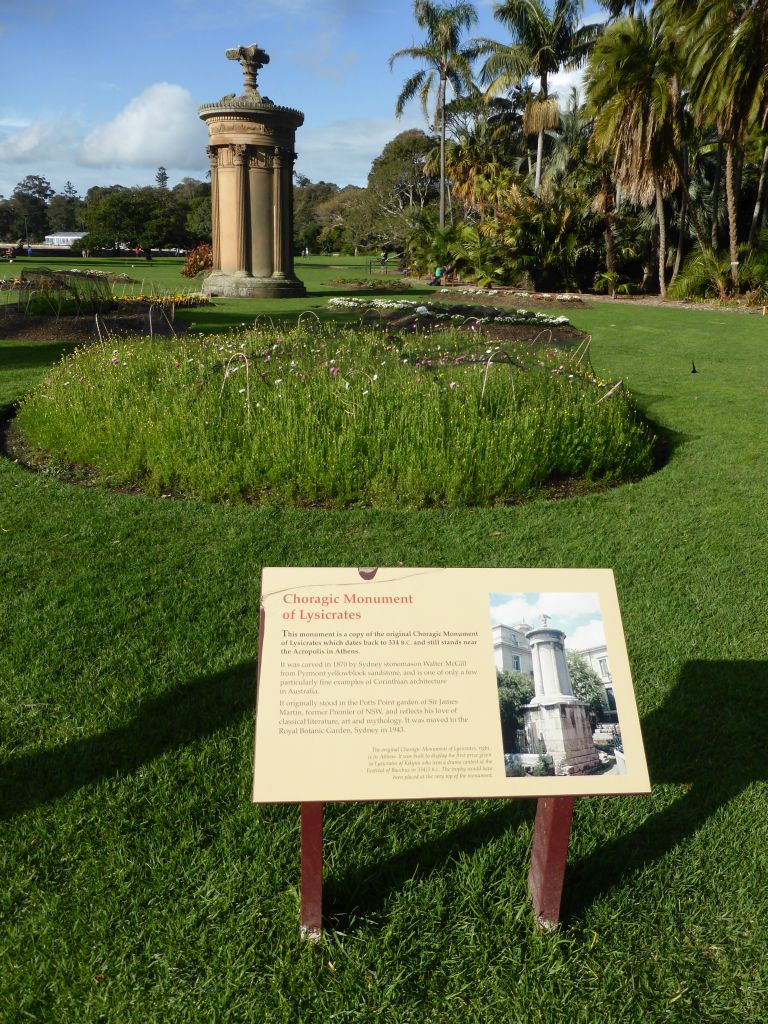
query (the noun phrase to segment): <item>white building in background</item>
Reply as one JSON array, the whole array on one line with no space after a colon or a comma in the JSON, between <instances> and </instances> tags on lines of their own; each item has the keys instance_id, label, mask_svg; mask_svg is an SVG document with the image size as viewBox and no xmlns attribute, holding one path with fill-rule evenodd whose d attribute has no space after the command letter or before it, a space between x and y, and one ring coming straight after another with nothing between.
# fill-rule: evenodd
<instances>
[{"instance_id":1,"label":"white building in background","mask_svg":"<svg viewBox=\"0 0 768 1024\"><path fill-rule=\"evenodd\" d=\"M611 712L616 712L616 706L607 648L604 644L578 651L601 680L605 688L608 707Z\"/></svg>"},{"instance_id":2,"label":"white building in background","mask_svg":"<svg viewBox=\"0 0 768 1024\"><path fill-rule=\"evenodd\" d=\"M69 232L59 232L45 236L44 242L45 246L69 248L74 242L84 238L87 232L78 232L73 231Z\"/></svg>"},{"instance_id":3,"label":"white building in background","mask_svg":"<svg viewBox=\"0 0 768 1024\"><path fill-rule=\"evenodd\" d=\"M498 671L517 671L533 677L533 665L531 647L525 635L535 628L523 622L514 626L499 624L492 627L495 663ZM616 712L612 678L606 645L601 645L578 651L601 680L605 688L607 705L610 712Z\"/></svg>"},{"instance_id":4,"label":"white building in background","mask_svg":"<svg viewBox=\"0 0 768 1024\"><path fill-rule=\"evenodd\" d=\"M533 664L530 644L526 638L526 634L534 628L526 623L521 623L514 626L500 624L493 627L494 654L496 666L499 671L513 671L520 672L533 677Z\"/></svg>"}]
</instances>

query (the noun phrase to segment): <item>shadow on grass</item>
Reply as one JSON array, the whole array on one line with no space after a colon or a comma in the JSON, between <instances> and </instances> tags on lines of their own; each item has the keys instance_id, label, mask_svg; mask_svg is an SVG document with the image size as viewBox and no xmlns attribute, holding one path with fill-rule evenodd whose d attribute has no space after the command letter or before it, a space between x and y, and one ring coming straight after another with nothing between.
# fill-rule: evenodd
<instances>
[{"instance_id":1,"label":"shadow on grass","mask_svg":"<svg viewBox=\"0 0 768 1024\"><path fill-rule=\"evenodd\" d=\"M130 773L165 752L193 743L226 727L253 710L255 688L256 662L246 662L233 669L214 675L201 677L142 705L133 719L123 725L97 735L67 743L53 749L23 755L0 764L0 820L6 820L40 805L60 798L68 793L110 777Z\"/></svg>"},{"instance_id":2,"label":"shadow on grass","mask_svg":"<svg viewBox=\"0 0 768 1024\"><path fill-rule=\"evenodd\" d=\"M685 785L685 795L635 829L600 847L587 857L567 867L562 918L566 925L583 913L590 904L644 866L657 860L701 828L708 818L751 783L767 777L766 738L768 734L768 662L691 662L685 665L678 683L662 707L643 721L643 731L652 782ZM486 812L470 823L382 861L372 852L370 863L327 880L325 888L325 910L330 925L345 931L354 919L380 910L389 895L417 875L426 876L458 852L471 853L508 829L533 820L535 800L516 799ZM521 864L511 866L517 872L525 869Z\"/></svg>"},{"instance_id":3,"label":"shadow on grass","mask_svg":"<svg viewBox=\"0 0 768 1024\"><path fill-rule=\"evenodd\" d=\"M0 365L3 371L35 369L43 367L48 368L65 354L76 347L76 342L60 342L30 341L23 344L9 344L0 346ZM0 317L0 337L2 337L2 321Z\"/></svg>"},{"instance_id":4,"label":"shadow on grass","mask_svg":"<svg viewBox=\"0 0 768 1024\"><path fill-rule=\"evenodd\" d=\"M709 817L739 795L747 786L768 776L766 741L768 734L768 662L728 662L690 661L683 668L678 683L662 706L643 721L642 726L652 784L665 783L683 785L686 793L666 809L652 816L636 829L602 846L567 870L564 894L564 919L579 916L593 901L645 865L662 857L702 827Z\"/></svg>"},{"instance_id":5,"label":"shadow on grass","mask_svg":"<svg viewBox=\"0 0 768 1024\"><path fill-rule=\"evenodd\" d=\"M537 802L531 798L506 801L482 813L471 821L440 836L433 836L427 841L413 846L399 854L385 859L376 859L370 863L327 879L323 885L324 915L330 928L342 931L348 930L356 918L366 917L381 910L389 896L415 877L423 877L445 866L445 862L458 854L470 854L511 829L533 820ZM371 854L375 859L376 837L370 837Z\"/></svg>"},{"instance_id":6,"label":"shadow on grass","mask_svg":"<svg viewBox=\"0 0 768 1024\"><path fill-rule=\"evenodd\" d=\"M653 467L651 472L656 472L662 469L668 464L679 449L694 439L693 435L685 434L662 425L644 415L645 422L650 430L657 436L653 451Z\"/></svg>"}]
</instances>

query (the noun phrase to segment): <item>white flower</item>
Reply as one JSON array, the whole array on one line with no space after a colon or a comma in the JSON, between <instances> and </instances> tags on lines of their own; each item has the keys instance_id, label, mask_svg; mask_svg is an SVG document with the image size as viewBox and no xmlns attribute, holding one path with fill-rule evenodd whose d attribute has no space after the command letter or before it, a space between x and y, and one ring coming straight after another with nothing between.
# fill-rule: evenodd
<instances>
[{"instance_id":1,"label":"white flower","mask_svg":"<svg viewBox=\"0 0 768 1024\"><path fill-rule=\"evenodd\" d=\"M276 378L274 382L275 385L278 385L282 383L282 378Z\"/></svg>"}]
</instances>

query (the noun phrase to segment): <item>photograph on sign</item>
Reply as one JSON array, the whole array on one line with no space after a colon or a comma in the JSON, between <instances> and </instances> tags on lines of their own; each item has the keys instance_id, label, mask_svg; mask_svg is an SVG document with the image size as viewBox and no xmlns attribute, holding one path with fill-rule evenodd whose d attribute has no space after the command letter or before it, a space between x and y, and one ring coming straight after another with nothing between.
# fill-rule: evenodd
<instances>
[{"instance_id":1,"label":"photograph on sign","mask_svg":"<svg viewBox=\"0 0 768 1024\"><path fill-rule=\"evenodd\" d=\"M627 774L598 593L569 593L490 594L494 657L496 666L505 773L507 777L571 775L576 774Z\"/></svg>"},{"instance_id":2,"label":"photograph on sign","mask_svg":"<svg viewBox=\"0 0 768 1024\"><path fill-rule=\"evenodd\" d=\"M263 570L253 799L260 802L602 794L647 792L649 783L613 575L610 570L369 568L281 568Z\"/></svg>"}]
</instances>

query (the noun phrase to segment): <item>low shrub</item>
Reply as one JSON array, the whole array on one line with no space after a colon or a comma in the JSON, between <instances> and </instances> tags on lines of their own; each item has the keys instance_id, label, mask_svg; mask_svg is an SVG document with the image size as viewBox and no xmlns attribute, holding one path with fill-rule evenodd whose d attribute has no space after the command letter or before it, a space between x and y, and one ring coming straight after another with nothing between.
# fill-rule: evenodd
<instances>
[{"instance_id":1,"label":"low shrub","mask_svg":"<svg viewBox=\"0 0 768 1024\"><path fill-rule=\"evenodd\" d=\"M174 491L206 499L346 506L355 503L395 507L482 505L523 495L552 480L577 477L610 482L640 475L651 468L653 435L636 414L628 393L573 365L556 349L532 351L528 345L466 349L483 341L453 332L394 345L377 332L317 326L314 333L300 327L288 333L256 329L211 341L198 337L99 345L70 353L22 404L17 421L26 441L59 460L95 468L104 482L141 485L151 493Z\"/></svg>"}]
</instances>

